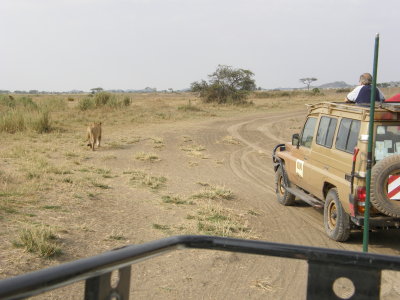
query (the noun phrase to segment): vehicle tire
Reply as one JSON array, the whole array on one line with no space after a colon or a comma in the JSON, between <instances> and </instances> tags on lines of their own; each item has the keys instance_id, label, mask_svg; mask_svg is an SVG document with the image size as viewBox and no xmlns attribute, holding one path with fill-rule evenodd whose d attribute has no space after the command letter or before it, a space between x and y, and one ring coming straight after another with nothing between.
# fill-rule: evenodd
<instances>
[{"instance_id":1,"label":"vehicle tire","mask_svg":"<svg viewBox=\"0 0 400 300\"><path fill-rule=\"evenodd\" d=\"M389 216L396 217L400 217L400 201L396 200L391 200L388 195L388 183L390 175L400 175L400 155L396 154L397 155L391 155L376 163L371 172L370 200L372 205L379 211L384 214Z\"/></svg>"},{"instance_id":2,"label":"vehicle tire","mask_svg":"<svg viewBox=\"0 0 400 300\"><path fill-rule=\"evenodd\" d=\"M286 172L283 172L283 165L279 166L275 174L275 183L277 199L282 205L289 206L294 205L295 201L295 196L287 191L284 187L285 183L285 179L288 186L290 187L290 183L288 178L287 177Z\"/></svg>"},{"instance_id":3,"label":"vehicle tire","mask_svg":"<svg viewBox=\"0 0 400 300\"><path fill-rule=\"evenodd\" d=\"M329 238L339 242L344 242L349 238L350 234L350 218L348 214L344 210L339 199L338 193L336 188L331 188L327 194L324 206L324 222L325 230Z\"/></svg>"}]
</instances>

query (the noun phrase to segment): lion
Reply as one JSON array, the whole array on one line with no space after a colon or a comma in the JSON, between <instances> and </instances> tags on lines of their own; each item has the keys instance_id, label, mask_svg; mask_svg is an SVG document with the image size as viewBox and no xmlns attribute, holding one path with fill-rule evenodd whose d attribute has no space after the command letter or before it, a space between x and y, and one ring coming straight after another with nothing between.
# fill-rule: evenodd
<instances>
[{"instance_id":1,"label":"lion","mask_svg":"<svg viewBox=\"0 0 400 300\"><path fill-rule=\"evenodd\" d=\"M98 147L100 147L101 137L101 127L102 123L100 122L95 122L91 124L90 124L87 129L87 138L89 142L89 143L86 145L91 147L94 152L95 149L95 145L96 143Z\"/></svg>"}]
</instances>

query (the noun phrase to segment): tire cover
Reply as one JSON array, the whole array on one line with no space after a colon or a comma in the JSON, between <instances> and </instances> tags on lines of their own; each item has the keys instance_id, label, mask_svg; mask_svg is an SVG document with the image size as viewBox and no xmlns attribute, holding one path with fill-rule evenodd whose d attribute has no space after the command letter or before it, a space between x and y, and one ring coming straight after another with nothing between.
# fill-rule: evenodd
<instances>
[{"instance_id":1,"label":"tire cover","mask_svg":"<svg viewBox=\"0 0 400 300\"><path fill-rule=\"evenodd\" d=\"M394 175L400 176L400 155L396 154L395 155L391 155L376 163L372 170L371 175L370 198L371 204L380 212L386 215L394 217L400 217L400 200L393 200L389 198L388 193L388 186L389 176Z\"/></svg>"}]
</instances>

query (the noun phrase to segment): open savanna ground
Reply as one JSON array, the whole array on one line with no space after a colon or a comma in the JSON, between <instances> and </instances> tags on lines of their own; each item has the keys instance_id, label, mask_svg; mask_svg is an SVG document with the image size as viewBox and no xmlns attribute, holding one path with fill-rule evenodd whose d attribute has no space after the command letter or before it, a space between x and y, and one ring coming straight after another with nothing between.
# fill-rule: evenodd
<instances>
[{"instance_id":1,"label":"open savanna ground","mask_svg":"<svg viewBox=\"0 0 400 300\"><path fill-rule=\"evenodd\" d=\"M306 112L305 104L326 101L342 101L347 93L330 91L315 95L304 92L259 92L251 96L248 105L220 105L204 104L191 93L133 94L92 96L82 95L24 95L0 96L0 279L89 256L129 244L138 244L173 235L188 234L204 234L361 251L363 234L355 232L347 244L330 241L324 234L322 212L300 203L293 207L284 207L276 202L271 155L274 145L289 140L292 134L300 131ZM305 299L307 264L302 261L202 250L184 250L174 252L134 265L132 269L132 294L135 299ZM397 231L371 232L370 252L396 255L400 254L400 235ZM382 299L396 299L400 294L399 275L393 272L386 272L383 277ZM34 299L81 299L83 294L83 283L38 296ZM88 123L102 122L102 145L93 151L87 146L86 131ZM384 90L386 97L396 94L396 90Z\"/></svg>"}]
</instances>

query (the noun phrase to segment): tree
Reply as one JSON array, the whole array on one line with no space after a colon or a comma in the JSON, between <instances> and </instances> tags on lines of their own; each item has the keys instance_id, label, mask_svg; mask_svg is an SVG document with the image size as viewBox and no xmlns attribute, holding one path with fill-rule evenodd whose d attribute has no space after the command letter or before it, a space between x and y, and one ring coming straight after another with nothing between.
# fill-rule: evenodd
<instances>
[{"instance_id":1,"label":"tree","mask_svg":"<svg viewBox=\"0 0 400 300\"><path fill-rule=\"evenodd\" d=\"M256 90L255 80L253 79L254 73L248 70L240 69L235 69L230 66L222 65L218 65L217 70L213 73L209 75L209 82L202 80L198 82L193 82L191 85L191 91L199 93L200 98L205 102L216 102L220 104L229 102L236 103L244 102L250 91Z\"/></svg>"},{"instance_id":2,"label":"tree","mask_svg":"<svg viewBox=\"0 0 400 300\"><path fill-rule=\"evenodd\" d=\"M307 86L307 90L309 90L310 86L313 81L317 81L319 79L315 78L311 77L313 78L304 78L300 79L300 83L301 82Z\"/></svg>"},{"instance_id":3,"label":"tree","mask_svg":"<svg viewBox=\"0 0 400 300\"><path fill-rule=\"evenodd\" d=\"M97 88L93 88L91 89L92 93L93 94L98 93L103 91L103 88L99 87Z\"/></svg>"}]
</instances>

